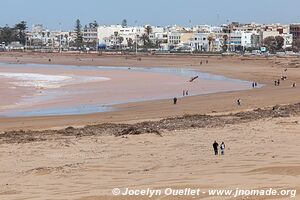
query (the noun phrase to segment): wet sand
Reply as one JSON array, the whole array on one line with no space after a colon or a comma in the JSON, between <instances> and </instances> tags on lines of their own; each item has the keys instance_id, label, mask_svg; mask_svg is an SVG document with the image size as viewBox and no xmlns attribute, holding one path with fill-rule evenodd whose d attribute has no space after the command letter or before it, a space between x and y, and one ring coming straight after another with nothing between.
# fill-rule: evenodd
<instances>
[{"instance_id":1,"label":"wet sand","mask_svg":"<svg viewBox=\"0 0 300 200\"><path fill-rule=\"evenodd\" d=\"M141 61L137 61L136 57L124 56L108 56L86 55L65 55L39 54L35 55L31 54L2 54L0 57L0 62L23 63L40 63L49 64L49 58L51 58L51 64L77 65L118 66L171 67L190 68L221 75L228 77L257 82L265 85L263 88L245 91L229 92L189 97L180 100L175 109L170 100L162 100L130 103L117 106L118 110L113 112L71 116L30 117L24 118L0 118L1 130L22 129L38 129L61 128L68 126L81 126L106 122L122 122L152 119L157 119L174 116L180 116L187 113L193 114L198 113L224 112L244 110L280 104L298 103L299 99L299 87L291 88L293 82L300 82L300 71L295 66L291 64L287 73L289 79L283 82L280 87L273 87L274 81L284 74L283 70L290 63L296 63L300 60L296 58L274 58L268 59L259 57L257 58L232 57L219 57L161 56L152 56L142 57ZM242 106L236 107L236 101L239 97L243 100ZM201 60L208 60L210 63L200 65Z\"/></svg>"},{"instance_id":2,"label":"wet sand","mask_svg":"<svg viewBox=\"0 0 300 200\"><path fill-rule=\"evenodd\" d=\"M251 83L240 80L227 79L226 77L217 76L187 69L157 68L138 68L116 67L112 68L106 67L81 67L61 65L21 64L8 64L2 63L0 70L1 83L8 86L1 91L2 95L8 97L10 101L0 99L0 115L11 117L19 117L76 114L82 114L95 113L105 111L116 110L116 105L132 102L139 102L153 100L179 98L187 95L182 92L188 90L188 96L192 96L203 94L251 89ZM197 75L201 76L192 82L189 81L191 77L195 77ZM17 94L18 98L14 98Z\"/></svg>"}]
</instances>

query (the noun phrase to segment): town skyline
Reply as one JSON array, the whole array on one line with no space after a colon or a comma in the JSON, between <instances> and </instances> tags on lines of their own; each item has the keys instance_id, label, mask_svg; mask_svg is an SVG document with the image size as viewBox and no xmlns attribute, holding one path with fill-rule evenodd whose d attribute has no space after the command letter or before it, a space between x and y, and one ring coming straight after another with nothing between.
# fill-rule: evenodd
<instances>
[{"instance_id":1,"label":"town skyline","mask_svg":"<svg viewBox=\"0 0 300 200\"><path fill-rule=\"evenodd\" d=\"M121 24L122 20L126 19L129 26L142 25L148 24L160 26L174 25L175 24L183 26L190 26L202 24L219 25L237 21L237 22L246 23L254 22L262 24L278 23L285 24L296 23L300 21L300 14L296 9L300 6L300 2L293 0L289 0L284 2L267 0L263 1L255 0L248 4L242 5L237 0L221 1L212 1L209 4L194 0L190 0L186 2L176 0L174 1L162 1L155 0L146 5L136 0L108 2L101 2L94 0L85 1L84 5L68 0L62 2L57 0L39 2L18 0L1 2L3 9L0 15L1 16L0 27L7 25L11 26L18 22L23 20L27 22L29 29L35 24L43 24L48 29L56 29L73 30L76 19L80 19L83 25L96 20L100 25ZM284 15L288 12L293 14L289 15ZM145 12L145 9L150 12Z\"/></svg>"}]
</instances>

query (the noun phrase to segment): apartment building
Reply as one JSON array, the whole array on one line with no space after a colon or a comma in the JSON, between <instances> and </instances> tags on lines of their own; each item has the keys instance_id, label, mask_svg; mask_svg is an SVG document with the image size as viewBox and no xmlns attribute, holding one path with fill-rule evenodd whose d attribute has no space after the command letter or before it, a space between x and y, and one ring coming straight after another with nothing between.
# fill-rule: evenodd
<instances>
[{"instance_id":1,"label":"apartment building","mask_svg":"<svg viewBox=\"0 0 300 200\"><path fill-rule=\"evenodd\" d=\"M298 24L291 24L290 27L290 34L292 34L293 40L299 40L300 38L300 23Z\"/></svg>"}]
</instances>

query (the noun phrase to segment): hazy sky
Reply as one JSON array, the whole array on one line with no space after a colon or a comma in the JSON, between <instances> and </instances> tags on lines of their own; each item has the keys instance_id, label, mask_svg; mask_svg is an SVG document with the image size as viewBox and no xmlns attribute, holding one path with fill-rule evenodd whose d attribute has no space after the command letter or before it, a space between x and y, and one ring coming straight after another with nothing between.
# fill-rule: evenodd
<instances>
[{"instance_id":1,"label":"hazy sky","mask_svg":"<svg viewBox=\"0 0 300 200\"><path fill-rule=\"evenodd\" d=\"M300 22L300 0L206 0L110 0L2 0L0 5L0 26L4 26L5 24L12 25L22 20L27 21L30 28L32 24L41 23L51 29L59 29L59 23L61 23L63 29L73 29L77 17L85 24L96 19L101 24L120 24L123 19L127 19L129 25L134 25L136 20L138 24L167 25L177 24L182 25L190 25L190 19L192 24L212 24L214 25L226 23L228 19L230 21L268 23L274 22L287 23Z\"/></svg>"}]
</instances>

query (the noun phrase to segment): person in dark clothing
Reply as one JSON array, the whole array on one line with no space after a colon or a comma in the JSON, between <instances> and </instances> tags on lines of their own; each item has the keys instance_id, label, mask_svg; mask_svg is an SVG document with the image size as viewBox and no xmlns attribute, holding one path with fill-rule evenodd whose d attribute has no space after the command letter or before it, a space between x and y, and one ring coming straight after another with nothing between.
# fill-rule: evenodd
<instances>
[{"instance_id":1,"label":"person in dark clothing","mask_svg":"<svg viewBox=\"0 0 300 200\"><path fill-rule=\"evenodd\" d=\"M175 96L173 99L173 103L176 104L177 104L177 98Z\"/></svg>"},{"instance_id":2,"label":"person in dark clothing","mask_svg":"<svg viewBox=\"0 0 300 200\"><path fill-rule=\"evenodd\" d=\"M252 86L253 89L255 87L255 83L253 81Z\"/></svg>"},{"instance_id":3,"label":"person in dark clothing","mask_svg":"<svg viewBox=\"0 0 300 200\"><path fill-rule=\"evenodd\" d=\"M215 141L213 144L213 148L214 148L215 155L218 155L218 148L219 144Z\"/></svg>"},{"instance_id":4,"label":"person in dark clothing","mask_svg":"<svg viewBox=\"0 0 300 200\"><path fill-rule=\"evenodd\" d=\"M241 106L241 99L238 99L237 101L237 105L240 106Z\"/></svg>"},{"instance_id":5,"label":"person in dark clothing","mask_svg":"<svg viewBox=\"0 0 300 200\"><path fill-rule=\"evenodd\" d=\"M255 85L256 88L258 85L258 83L257 82L254 83Z\"/></svg>"}]
</instances>

